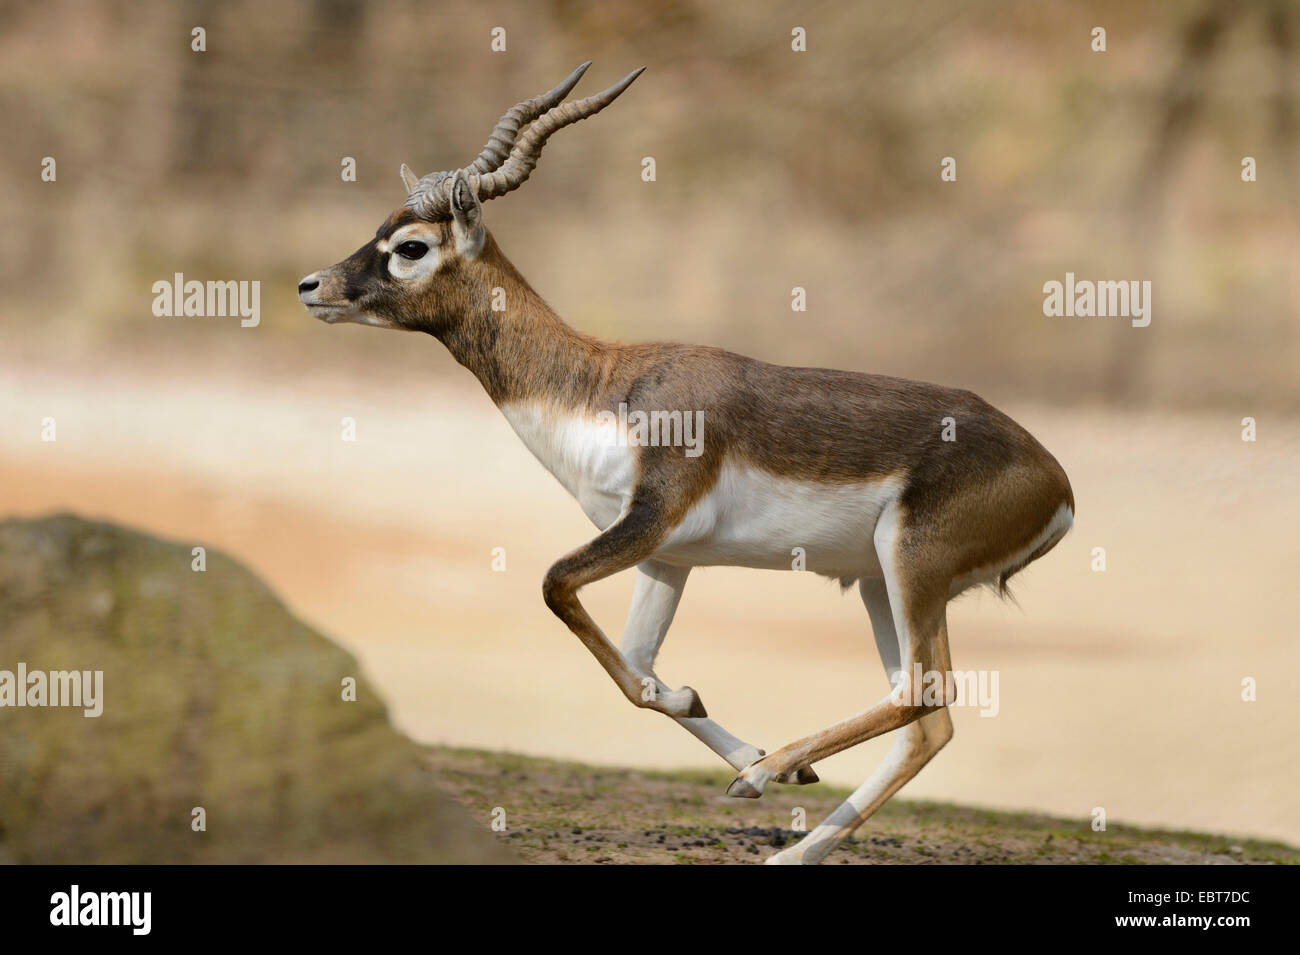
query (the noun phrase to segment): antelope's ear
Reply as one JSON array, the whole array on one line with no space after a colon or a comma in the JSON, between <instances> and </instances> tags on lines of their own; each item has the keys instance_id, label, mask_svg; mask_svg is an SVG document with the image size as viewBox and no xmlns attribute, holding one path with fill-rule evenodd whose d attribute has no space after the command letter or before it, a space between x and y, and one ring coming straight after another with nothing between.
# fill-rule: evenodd
<instances>
[{"instance_id":1,"label":"antelope's ear","mask_svg":"<svg viewBox=\"0 0 1300 955\"><path fill-rule=\"evenodd\" d=\"M400 168L400 175L407 191L408 195L415 190L418 184L419 180L407 165L403 163Z\"/></svg>"},{"instance_id":2,"label":"antelope's ear","mask_svg":"<svg viewBox=\"0 0 1300 955\"><path fill-rule=\"evenodd\" d=\"M482 220L482 206L464 171L459 169L454 175L450 195L450 204L453 217L453 233L458 253L463 257L472 259L476 257L482 249L485 238L485 231Z\"/></svg>"}]
</instances>

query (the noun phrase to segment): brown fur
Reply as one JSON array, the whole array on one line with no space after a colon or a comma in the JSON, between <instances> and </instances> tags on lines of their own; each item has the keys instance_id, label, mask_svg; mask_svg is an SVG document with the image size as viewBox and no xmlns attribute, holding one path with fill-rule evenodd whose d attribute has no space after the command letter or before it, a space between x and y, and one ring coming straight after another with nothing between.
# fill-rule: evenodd
<instances>
[{"instance_id":1,"label":"brown fur","mask_svg":"<svg viewBox=\"0 0 1300 955\"><path fill-rule=\"evenodd\" d=\"M640 527L647 541L661 539L713 485L723 461L730 458L777 475L835 484L899 475L905 478L906 546L913 552L926 551L948 580L999 563L1030 544L1062 503L1075 508L1070 484L1058 462L1024 429L970 392L909 380L837 370L772 365L715 348L667 343L625 344L602 341L568 327L516 271L489 234L481 253L473 260L453 256L416 295L388 275L376 243L418 219L403 208L389 217L372 242L324 274L337 294L404 329L429 333L442 341L457 360L474 374L497 405L532 399L569 411L615 411L622 401L632 410L704 410L707 434L702 456L689 458L681 447L642 447L636 500L654 512ZM454 247L451 223L429 224L444 250ZM506 312L491 311L492 288L505 289ZM945 417L956 419L956 441L940 440ZM619 563L641 560L630 552Z\"/></svg>"}]
</instances>

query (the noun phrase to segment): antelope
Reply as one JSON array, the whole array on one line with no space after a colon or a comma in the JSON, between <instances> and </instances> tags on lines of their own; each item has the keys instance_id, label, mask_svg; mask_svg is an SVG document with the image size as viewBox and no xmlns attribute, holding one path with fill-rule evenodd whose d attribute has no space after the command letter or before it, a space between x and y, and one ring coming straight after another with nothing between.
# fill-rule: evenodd
<instances>
[{"instance_id":1,"label":"antelope","mask_svg":"<svg viewBox=\"0 0 1300 955\"><path fill-rule=\"evenodd\" d=\"M428 333L477 378L526 446L576 500L599 533L551 565L541 586L544 604L577 636L631 703L671 717L738 772L726 791L733 797L758 798L768 784L817 783L814 763L889 731L899 731L884 763L847 800L804 838L765 861L780 864L817 864L917 773L953 736L948 706L955 702L946 619L946 604L961 592L982 584L1005 596L1008 578L1051 549L1071 528L1075 502L1063 468L1026 430L971 392L873 374L773 365L708 346L609 343L568 327L514 268L483 223L482 203L514 191L527 180L551 134L601 111L629 87L644 67L591 98L562 102L591 63L584 63L554 89L506 111L473 164L416 178L403 164L407 199L351 257L302 279L298 296L311 315L328 323L348 322ZM653 668L693 566L717 565L789 570L794 547L804 548L806 569L859 589L892 691L841 722L768 753L733 735L710 718L696 690L661 683ZM634 592L620 647L615 647L577 599L584 585L633 568ZM649 441L636 431L657 413L674 439L672 413L694 414L704 427L694 454L679 441ZM915 680L938 673L940 695L922 696ZM504 292L505 310L492 307Z\"/></svg>"}]
</instances>

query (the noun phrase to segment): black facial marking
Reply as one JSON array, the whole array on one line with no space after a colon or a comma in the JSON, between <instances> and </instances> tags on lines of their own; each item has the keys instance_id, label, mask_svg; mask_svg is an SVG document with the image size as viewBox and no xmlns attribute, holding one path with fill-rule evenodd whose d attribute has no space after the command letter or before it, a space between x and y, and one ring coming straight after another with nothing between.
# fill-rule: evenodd
<instances>
[{"instance_id":1,"label":"black facial marking","mask_svg":"<svg viewBox=\"0 0 1300 955\"><path fill-rule=\"evenodd\" d=\"M358 302L374 284L375 278L388 279L385 263L386 256L378 248L378 238L360 248L340 264L339 271L344 280L343 295L350 302Z\"/></svg>"}]
</instances>

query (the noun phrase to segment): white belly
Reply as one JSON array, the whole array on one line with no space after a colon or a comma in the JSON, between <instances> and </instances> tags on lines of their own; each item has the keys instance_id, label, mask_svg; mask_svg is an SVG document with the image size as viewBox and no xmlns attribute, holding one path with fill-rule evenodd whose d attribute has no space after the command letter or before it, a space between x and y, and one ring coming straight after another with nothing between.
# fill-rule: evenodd
<instances>
[{"instance_id":1,"label":"white belly","mask_svg":"<svg viewBox=\"0 0 1300 955\"><path fill-rule=\"evenodd\" d=\"M893 477L847 485L827 485L778 477L752 467L725 462L714 486L695 504L655 554L655 558L678 565L729 565L790 570L801 557L803 569L828 576L872 576L881 573L872 537L883 508L901 494L902 481ZM527 403L502 407L503 414L528 448L575 498L592 522L603 531L615 522L630 503L637 473L635 449L618 440L617 424Z\"/></svg>"},{"instance_id":2,"label":"white belly","mask_svg":"<svg viewBox=\"0 0 1300 955\"><path fill-rule=\"evenodd\" d=\"M636 476L635 450L618 440L618 422L605 423L584 416L552 411L539 405L520 404L502 407L503 413L523 442L538 459L577 500L585 513L599 529L604 530L616 521L630 502Z\"/></svg>"},{"instance_id":3,"label":"white belly","mask_svg":"<svg viewBox=\"0 0 1300 955\"><path fill-rule=\"evenodd\" d=\"M873 533L884 507L901 494L903 482L894 477L847 485L827 485L778 477L754 468L726 462L714 487L692 508L654 556L668 563L696 565L730 565L789 570L802 555L806 570L830 576L872 576L881 573L873 542Z\"/></svg>"}]
</instances>

